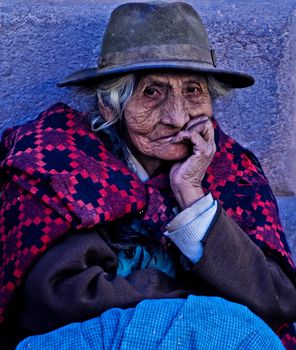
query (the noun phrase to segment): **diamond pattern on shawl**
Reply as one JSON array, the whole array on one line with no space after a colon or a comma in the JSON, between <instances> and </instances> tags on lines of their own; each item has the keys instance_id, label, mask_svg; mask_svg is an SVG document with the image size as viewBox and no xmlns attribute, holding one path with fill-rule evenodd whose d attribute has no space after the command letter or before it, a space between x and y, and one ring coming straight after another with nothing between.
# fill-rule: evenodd
<instances>
[{"instance_id":1,"label":"diamond pattern on shawl","mask_svg":"<svg viewBox=\"0 0 296 350\"><path fill-rule=\"evenodd\" d=\"M162 234L165 230L166 223L170 221L174 217L173 208L177 206L177 203L172 194L169 190L170 188L168 176L163 175L165 174L161 174L145 182L146 184L148 197L147 200L147 210L144 216L141 221L141 225L156 239L161 241L162 245L166 246L166 239Z\"/></svg>"},{"instance_id":2,"label":"diamond pattern on shawl","mask_svg":"<svg viewBox=\"0 0 296 350\"><path fill-rule=\"evenodd\" d=\"M215 120L214 121L215 131L216 135L217 151L204 179L203 184L204 188L212 193L212 194L221 204L225 210L239 225L250 237L256 244L266 251L270 250L286 260L290 266L294 267L290 254L289 248L280 222L277 204L269 186L268 182L258 161L254 155L242 147L231 138L222 132Z\"/></svg>"}]
</instances>

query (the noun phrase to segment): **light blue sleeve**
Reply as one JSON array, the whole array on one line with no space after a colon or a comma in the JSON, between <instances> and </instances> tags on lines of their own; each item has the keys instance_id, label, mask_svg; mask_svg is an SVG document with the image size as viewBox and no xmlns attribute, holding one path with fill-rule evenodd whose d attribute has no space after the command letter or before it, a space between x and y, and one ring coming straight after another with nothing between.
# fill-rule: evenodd
<instances>
[{"instance_id":1,"label":"light blue sleeve","mask_svg":"<svg viewBox=\"0 0 296 350\"><path fill-rule=\"evenodd\" d=\"M179 213L166 227L167 230L164 234L175 243L175 244L180 250L191 262L195 263L199 261L203 253L203 246L201 242L213 220L217 210L217 201L215 201L210 193L194 203L189 207Z\"/></svg>"}]
</instances>

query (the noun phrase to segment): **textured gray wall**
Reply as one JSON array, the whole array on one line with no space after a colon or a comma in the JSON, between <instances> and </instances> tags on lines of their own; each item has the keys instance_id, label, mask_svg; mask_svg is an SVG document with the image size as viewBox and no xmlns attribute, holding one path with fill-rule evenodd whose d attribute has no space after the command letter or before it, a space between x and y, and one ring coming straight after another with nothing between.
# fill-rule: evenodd
<instances>
[{"instance_id":1,"label":"textured gray wall","mask_svg":"<svg viewBox=\"0 0 296 350\"><path fill-rule=\"evenodd\" d=\"M190 3L197 9L207 26L212 46L216 49L219 65L248 72L255 76L257 82L253 87L236 91L229 97L218 102L216 108L216 116L226 131L251 150L258 156L276 194L284 197L280 198L280 206L285 227L292 246L296 252L295 237L296 221L293 216L296 209L295 195L296 191L296 106L295 102L296 90L296 0L227 1L191 0ZM77 98L73 90L55 88L56 82L66 75L78 69L95 65L103 30L113 8L125 1L57 0L48 1L26 0L22 1L12 0L0 1L0 133L7 127L30 120L53 103L61 100L81 109L87 108L89 98Z\"/></svg>"}]
</instances>

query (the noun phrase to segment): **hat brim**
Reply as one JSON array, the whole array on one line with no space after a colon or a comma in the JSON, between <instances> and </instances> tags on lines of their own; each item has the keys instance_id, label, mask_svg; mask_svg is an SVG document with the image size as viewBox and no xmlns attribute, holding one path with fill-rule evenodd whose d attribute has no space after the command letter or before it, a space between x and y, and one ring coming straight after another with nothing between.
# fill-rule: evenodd
<instances>
[{"instance_id":1,"label":"hat brim","mask_svg":"<svg viewBox=\"0 0 296 350\"><path fill-rule=\"evenodd\" d=\"M88 68L77 71L67 76L60 82L56 85L60 87L83 85L91 85L99 82L107 78L111 78L117 75L121 75L136 72L164 70L187 71L195 72L205 74L210 74L218 80L231 88L243 88L251 86L255 83L255 79L251 75L241 72L219 69L209 65L190 61L171 62L163 61L156 61L158 62L139 63L122 66L112 67L106 69Z\"/></svg>"}]
</instances>

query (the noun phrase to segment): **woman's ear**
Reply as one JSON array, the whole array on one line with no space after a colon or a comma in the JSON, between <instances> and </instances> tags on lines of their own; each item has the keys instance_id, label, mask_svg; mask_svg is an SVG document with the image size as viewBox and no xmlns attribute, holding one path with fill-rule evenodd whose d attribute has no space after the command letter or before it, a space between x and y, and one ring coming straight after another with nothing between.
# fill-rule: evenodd
<instances>
[{"instance_id":1,"label":"woman's ear","mask_svg":"<svg viewBox=\"0 0 296 350\"><path fill-rule=\"evenodd\" d=\"M98 105L99 111L105 120L109 122L113 121L115 117L115 113L113 109L110 107L106 105L101 101L98 101Z\"/></svg>"}]
</instances>

